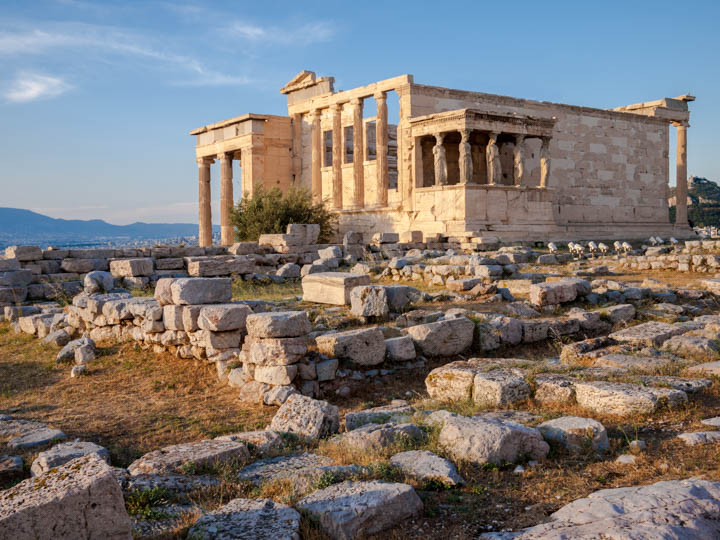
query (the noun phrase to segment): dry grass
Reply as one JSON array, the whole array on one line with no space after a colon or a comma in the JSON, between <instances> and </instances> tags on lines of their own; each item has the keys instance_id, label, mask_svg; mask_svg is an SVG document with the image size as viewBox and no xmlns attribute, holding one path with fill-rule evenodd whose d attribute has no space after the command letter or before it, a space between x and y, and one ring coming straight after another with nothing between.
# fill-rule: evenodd
<instances>
[{"instance_id":1,"label":"dry grass","mask_svg":"<svg viewBox=\"0 0 720 540\"><path fill-rule=\"evenodd\" d=\"M114 465L126 466L134 459L147 452L166 445L213 437L224 433L254 429L264 426L272 416L273 409L240 405L236 391L218 381L214 366L195 361L178 359L169 354L155 354L130 344L102 348L99 358L91 365L87 376L74 379L69 377L70 364L55 365L56 348L43 346L33 337L14 334L6 323L0 326L0 349L3 353L0 363L0 412L23 418L45 422L64 431L68 436L91 440L108 448Z\"/></svg>"}]
</instances>

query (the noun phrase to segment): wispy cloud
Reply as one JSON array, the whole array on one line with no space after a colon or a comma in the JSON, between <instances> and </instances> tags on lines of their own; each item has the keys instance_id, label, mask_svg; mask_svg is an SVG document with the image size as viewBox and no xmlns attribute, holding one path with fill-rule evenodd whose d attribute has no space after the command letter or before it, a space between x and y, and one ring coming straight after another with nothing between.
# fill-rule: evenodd
<instances>
[{"instance_id":1,"label":"wispy cloud","mask_svg":"<svg viewBox=\"0 0 720 540\"><path fill-rule=\"evenodd\" d=\"M318 21L303 23L299 25L288 24L284 26L264 26L241 21L237 21L229 25L227 33L235 37L254 43L264 43L270 45L308 45L314 43L326 42L331 40L337 32L335 25L328 21Z\"/></svg>"},{"instance_id":2,"label":"wispy cloud","mask_svg":"<svg viewBox=\"0 0 720 540\"><path fill-rule=\"evenodd\" d=\"M15 103L23 103L59 96L73 87L60 78L37 73L23 72L18 74L16 78L4 93L4 97L7 101Z\"/></svg>"}]
</instances>

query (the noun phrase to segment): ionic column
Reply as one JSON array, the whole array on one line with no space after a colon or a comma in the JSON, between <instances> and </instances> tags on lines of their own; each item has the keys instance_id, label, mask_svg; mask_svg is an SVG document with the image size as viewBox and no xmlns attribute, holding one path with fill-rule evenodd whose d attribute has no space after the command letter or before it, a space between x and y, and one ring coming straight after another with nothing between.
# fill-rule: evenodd
<instances>
[{"instance_id":1,"label":"ionic column","mask_svg":"<svg viewBox=\"0 0 720 540\"><path fill-rule=\"evenodd\" d=\"M332 202L333 208L339 209L343 208L342 168L342 156L343 152L342 143L342 129L341 114L342 106L336 103L332 108L333 127L332 154L332 167L333 189Z\"/></svg>"},{"instance_id":2,"label":"ionic column","mask_svg":"<svg viewBox=\"0 0 720 540\"><path fill-rule=\"evenodd\" d=\"M687 200L688 187L687 184L687 131L688 125L684 123L675 124L677 131L677 145L676 168L676 215L675 226L688 227Z\"/></svg>"},{"instance_id":3,"label":"ionic column","mask_svg":"<svg viewBox=\"0 0 720 540\"><path fill-rule=\"evenodd\" d=\"M221 232L221 245L232 245L234 242L234 232L230 220L231 211L233 206L232 161L232 155L223 153L218 155L220 163L220 177L221 182L220 189L220 210Z\"/></svg>"},{"instance_id":4,"label":"ionic column","mask_svg":"<svg viewBox=\"0 0 720 540\"><path fill-rule=\"evenodd\" d=\"M521 186L524 176L524 143L525 135L517 135L515 146L513 153L514 165L514 186Z\"/></svg>"},{"instance_id":5,"label":"ionic column","mask_svg":"<svg viewBox=\"0 0 720 540\"><path fill-rule=\"evenodd\" d=\"M316 109L310 116L312 120L312 125L311 144L312 148L311 153L312 157L311 168L311 187L312 197L315 202L322 202L321 149L321 140L320 111Z\"/></svg>"},{"instance_id":6,"label":"ionic column","mask_svg":"<svg viewBox=\"0 0 720 540\"><path fill-rule=\"evenodd\" d=\"M363 113L363 99L359 98L352 99L353 113L353 173L354 179L353 202L353 206L357 208L364 208L364 171L363 162L364 158Z\"/></svg>"},{"instance_id":7,"label":"ionic column","mask_svg":"<svg viewBox=\"0 0 720 540\"><path fill-rule=\"evenodd\" d=\"M210 161L202 158L197 160L198 166L199 193L198 204L199 215L198 213L199 224L198 243L200 247L212 246L211 196L211 189L210 182L211 178L210 165Z\"/></svg>"},{"instance_id":8,"label":"ionic column","mask_svg":"<svg viewBox=\"0 0 720 540\"><path fill-rule=\"evenodd\" d=\"M500 161L499 149L497 145L497 138L499 134L495 132L491 132L489 135L489 141L486 150L487 173L488 177L488 185L496 185L500 183L502 178L501 162Z\"/></svg>"},{"instance_id":9,"label":"ionic column","mask_svg":"<svg viewBox=\"0 0 720 540\"><path fill-rule=\"evenodd\" d=\"M377 106L376 137L376 166L377 188L377 202L379 206L387 206L388 202L389 175L388 168L388 125L387 92L381 92L374 96Z\"/></svg>"},{"instance_id":10,"label":"ionic column","mask_svg":"<svg viewBox=\"0 0 720 540\"><path fill-rule=\"evenodd\" d=\"M550 138L548 137L541 137L542 143L540 151L540 164L541 170L540 187L544 188L548 186L548 183L550 176L551 165L549 148Z\"/></svg>"},{"instance_id":11,"label":"ionic column","mask_svg":"<svg viewBox=\"0 0 720 540\"><path fill-rule=\"evenodd\" d=\"M443 145L444 133L438 133L433 135L437 141L433 149L434 163L435 181L435 185L439 185L442 186L447 185L447 167L446 152Z\"/></svg>"},{"instance_id":12,"label":"ionic column","mask_svg":"<svg viewBox=\"0 0 720 540\"><path fill-rule=\"evenodd\" d=\"M461 135L461 141L459 147L459 167L460 175L459 184L467 184L471 182L473 175L473 166L471 148L469 141L469 131L465 129L460 131Z\"/></svg>"}]
</instances>

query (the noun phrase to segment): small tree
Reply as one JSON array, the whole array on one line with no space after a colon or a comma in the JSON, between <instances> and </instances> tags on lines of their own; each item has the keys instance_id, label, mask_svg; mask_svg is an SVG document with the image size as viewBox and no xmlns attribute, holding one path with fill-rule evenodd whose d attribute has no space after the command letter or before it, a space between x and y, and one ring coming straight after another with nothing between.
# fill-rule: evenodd
<instances>
[{"instance_id":1,"label":"small tree","mask_svg":"<svg viewBox=\"0 0 720 540\"><path fill-rule=\"evenodd\" d=\"M287 193L283 193L279 188L275 187L269 190L261 188L257 190L252 198L242 198L231 211L231 222L235 228L237 241L256 241L261 234L284 234L288 224L316 224L320 225L319 243L327 243L336 232L338 217L326 207L325 202L314 202L308 189L300 188L291 188Z\"/></svg>"}]
</instances>

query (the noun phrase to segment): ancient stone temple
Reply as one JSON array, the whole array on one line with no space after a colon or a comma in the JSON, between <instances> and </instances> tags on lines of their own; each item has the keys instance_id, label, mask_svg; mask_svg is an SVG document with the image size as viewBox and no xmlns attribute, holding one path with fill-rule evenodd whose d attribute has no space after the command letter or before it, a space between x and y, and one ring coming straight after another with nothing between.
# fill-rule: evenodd
<instances>
[{"instance_id":1,"label":"ancient stone temple","mask_svg":"<svg viewBox=\"0 0 720 540\"><path fill-rule=\"evenodd\" d=\"M281 90L288 100L288 116L248 114L193 130L199 173L199 199L200 245L211 244L211 163L219 161L222 244L234 242L228 213L234 201L232 160L240 161L242 195L250 197L259 188L306 186L317 200L325 200L340 215L340 233L350 230L363 233L416 231L460 237L494 236L506 240L635 239L655 234L682 237L692 233L687 223L687 140L690 94L608 110L544 102L416 84L409 74L346 91L335 91L333 77L317 77L314 72L302 71ZM670 125L677 127L677 225L670 224L668 206Z\"/></svg>"}]
</instances>

